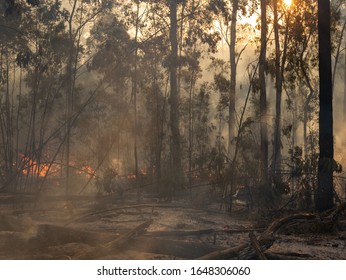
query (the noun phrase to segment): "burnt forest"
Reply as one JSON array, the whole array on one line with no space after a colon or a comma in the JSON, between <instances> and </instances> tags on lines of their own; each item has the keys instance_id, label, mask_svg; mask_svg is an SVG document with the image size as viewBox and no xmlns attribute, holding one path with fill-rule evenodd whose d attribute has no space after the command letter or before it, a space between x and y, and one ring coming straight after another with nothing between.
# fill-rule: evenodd
<instances>
[{"instance_id":1,"label":"burnt forest","mask_svg":"<svg viewBox=\"0 0 346 280\"><path fill-rule=\"evenodd\" d=\"M346 163L346 5L346 0L0 0L0 260L153 260L170 259L311 260L346 259L346 173L342 170Z\"/></svg>"}]
</instances>

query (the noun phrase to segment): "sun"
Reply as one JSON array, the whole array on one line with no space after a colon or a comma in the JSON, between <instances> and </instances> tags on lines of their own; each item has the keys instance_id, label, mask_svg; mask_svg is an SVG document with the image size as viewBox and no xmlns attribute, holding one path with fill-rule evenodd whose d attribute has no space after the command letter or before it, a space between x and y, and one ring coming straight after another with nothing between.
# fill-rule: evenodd
<instances>
[{"instance_id":1,"label":"sun","mask_svg":"<svg viewBox=\"0 0 346 280\"><path fill-rule=\"evenodd\" d=\"M290 7L293 1L294 0L283 0L283 2L286 7Z\"/></svg>"}]
</instances>

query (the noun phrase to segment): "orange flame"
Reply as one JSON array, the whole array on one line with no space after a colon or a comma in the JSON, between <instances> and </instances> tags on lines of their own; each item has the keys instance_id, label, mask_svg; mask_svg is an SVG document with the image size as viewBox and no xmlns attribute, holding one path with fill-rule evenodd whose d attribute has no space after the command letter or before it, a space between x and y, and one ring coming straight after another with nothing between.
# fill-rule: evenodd
<instances>
[{"instance_id":1,"label":"orange flame","mask_svg":"<svg viewBox=\"0 0 346 280\"><path fill-rule=\"evenodd\" d=\"M127 177L129 179L136 179L136 175L134 174L128 174Z\"/></svg>"},{"instance_id":2,"label":"orange flame","mask_svg":"<svg viewBox=\"0 0 346 280\"><path fill-rule=\"evenodd\" d=\"M83 165L77 172L77 174L85 174L89 177L93 177L95 176L95 172L91 166L87 165Z\"/></svg>"},{"instance_id":3,"label":"orange flame","mask_svg":"<svg viewBox=\"0 0 346 280\"><path fill-rule=\"evenodd\" d=\"M37 164L39 163L22 154L20 154L21 159L23 166L22 173L25 175L32 174L37 175L40 177L44 177L48 175L48 171L50 173L54 173L59 171L61 169L55 164Z\"/></svg>"}]
</instances>

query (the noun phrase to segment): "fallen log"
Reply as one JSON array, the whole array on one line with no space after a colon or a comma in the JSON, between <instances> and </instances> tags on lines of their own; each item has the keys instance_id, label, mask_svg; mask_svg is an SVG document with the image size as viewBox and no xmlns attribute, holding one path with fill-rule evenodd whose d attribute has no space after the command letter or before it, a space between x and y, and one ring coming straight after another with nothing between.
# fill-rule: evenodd
<instances>
[{"instance_id":1,"label":"fallen log","mask_svg":"<svg viewBox=\"0 0 346 280\"><path fill-rule=\"evenodd\" d=\"M250 231L249 236L251 244L255 250L257 255L261 260L265 260L267 259L263 252L261 248L261 246L258 241L254 233Z\"/></svg>"},{"instance_id":2,"label":"fallen log","mask_svg":"<svg viewBox=\"0 0 346 280\"><path fill-rule=\"evenodd\" d=\"M135 205L130 205L101 210L95 211L73 219L65 224L65 226L75 222L80 222L93 216L110 212L122 210L141 208L152 208L152 213L155 214L154 209L160 208L179 209L184 209L196 211L201 212L213 213L220 214L224 214L224 212L221 212L208 209L204 209L196 208L188 206L181 205L163 204L137 204Z\"/></svg>"},{"instance_id":3,"label":"fallen log","mask_svg":"<svg viewBox=\"0 0 346 280\"><path fill-rule=\"evenodd\" d=\"M35 224L30 218L26 217L19 217L11 215L4 215L0 214L0 231L5 231L24 232L28 232L32 230L35 226Z\"/></svg>"},{"instance_id":4,"label":"fallen log","mask_svg":"<svg viewBox=\"0 0 346 280\"><path fill-rule=\"evenodd\" d=\"M42 224L38 225L37 232L36 236L33 238L32 243L37 246L43 248L49 246L55 246L68 243L82 243L87 244L93 246L97 245L101 243L110 241L114 239L114 234L95 232L77 228L65 227L57 225L49 224Z\"/></svg>"},{"instance_id":5,"label":"fallen log","mask_svg":"<svg viewBox=\"0 0 346 280\"><path fill-rule=\"evenodd\" d=\"M74 256L73 255L73 259L84 259L82 260L91 259L96 259L101 258L106 255L111 253L115 250L122 250L124 247L126 245L131 241L133 237L138 235L144 232L150 225L153 221L154 220L148 220L126 233L118 237L114 240L91 248L84 251Z\"/></svg>"},{"instance_id":6,"label":"fallen log","mask_svg":"<svg viewBox=\"0 0 346 280\"><path fill-rule=\"evenodd\" d=\"M337 223L338 219L341 214L346 208L346 202L345 202L332 209L327 211L323 213L307 213L309 212L298 213L274 220L266 229L266 234L289 233L327 233L335 231L337 227Z\"/></svg>"},{"instance_id":7,"label":"fallen log","mask_svg":"<svg viewBox=\"0 0 346 280\"><path fill-rule=\"evenodd\" d=\"M247 259L251 259L258 255L264 254L266 250L270 248L276 239L274 234L291 231L295 233L303 231L304 233L308 232L315 233L324 233L333 231L336 227L338 218L346 208L346 202L345 202L330 210L323 213L299 213L274 220L260 236L256 240L250 236L250 241L241 244L235 247L216 251L201 257L197 259L238 259L242 260ZM298 259L301 256L297 256Z\"/></svg>"},{"instance_id":8,"label":"fallen log","mask_svg":"<svg viewBox=\"0 0 346 280\"><path fill-rule=\"evenodd\" d=\"M230 248L216 251L198 258L196 259L205 260L216 260L225 259L242 260L246 260L253 259L257 254L257 253L250 241L241 244L235 247ZM274 243L275 239L272 235L266 235L262 234L257 241L259 247L262 252L266 251Z\"/></svg>"},{"instance_id":9,"label":"fallen log","mask_svg":"<svg viewBox=\"0 0 346 280\"><path fill-rule=\"evenodd\" d=\"M238 233L255 232L262 232L266 229L264 228L233 228L231 229L227 229L216 231L217 232L230 233L228 234Z\"/></svg>"},{"instance_id":10,"label":"fallen log","mask_svg":"<svg viewBox=\"0 0 346 280\"><path fill-rule=\"evenodd\" d=\"M269 252L271 253L267 252L265 254L268 260L301 260L314 259L314 256L310 254L304 254L292 252Z\"/></svg>"},{"instance_id":11,"label":"fallen log","mask_svg":"<svg viewBox=\"0 0 346 280\"><path fill-rule=\"evenodd\" d=\"M26 253L28 251L27 242L30 236L26 233L21 232L5 231L0 231L0 252L6 255L1 259L14 259L23 258L23 257Z\"/></svg>"},{"instance_id":12,"label":"fallen log","mask_svg":"<svg viewBox=\"0 0 346 280\"><path fill-rule=\"evenodd\" d=\"M145 233L145 236L148 237L178 237L193 236L198 235L196 236L202 235L211 234L218 231L212 229L203 229L205 230L187 231L154 231Z\"/></svg>"},{"instance_id":13,"label":"fallen log","mask_svg":"<svg viewBox=\"0 0 346 280\"><path fill-rule=\"evenodd\" d=\"M221 247L209 244L199 242L195 242L165 239L166 238L151 237L143 235L137 238L126 247L127 250L131 250L141 252L151 253L163 255L168 255L174 258L190 259L194 259L218 250L222 249Z\"/></svg>"},{"instance_id":14,"label":"fallen log","mask_svg":"<svg viewBox=\"0 0 346 280\"><path fill-rule=\"evenodd\" d=\"M262 228L233 228L231 229L220 229L222 230L214 229L205 229L201 230L185 231L177 231L171 230L173 231L158 231L148 232L144 235L146 236L157 237L171 237L169 236L175 237L179 237L199 235L203 235L217 233L226 233L230 234L239 233L243 233L257 231L263 231L266 229Z\"/></svg>"}]
</instances>

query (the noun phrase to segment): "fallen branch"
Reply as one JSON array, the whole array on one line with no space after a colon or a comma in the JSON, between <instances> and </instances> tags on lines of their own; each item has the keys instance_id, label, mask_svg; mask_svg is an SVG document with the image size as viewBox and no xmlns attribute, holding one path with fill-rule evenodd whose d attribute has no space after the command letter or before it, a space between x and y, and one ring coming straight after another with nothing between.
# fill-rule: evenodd
<instances>
[{"instance_id":1,"label":"fallen branch","mask_svg":"<svg viewBox=\"0 0 346 280\"><path fill-rule=\"evenodd\" d=\"M216 260L225 259L244 260L253 259L257 254L256 250L252 246L251 242L245 242L237 246L232 248L215 251L209 254L203 256L197 259L204 260ZM258 238L258 245L261 251L265 251L269 248L271 247L275 240L276 239L272 236L268 236L263 234Z\"/></svg>"},{"instance_id":2,"label":"fallen branch","mask_svg":"<svg viewBox=\"0 0 346 280\"><path fill-rule=\"evenodd\" d=\"M112 234L89 231L82 229L66 227L61 226L57 225L47 224L38 225L36 237L31 241L37 244L37 246L42 247L52 246L65 244L70 243L83 243L92 246L98 245L98 244L112 240L115 236Z\"/></svg>"},{"instance_id":3,"label":"fallen branch","mask_svg":"<svg viewBox=\"0 0 346 280\"><path fill-rule=\"evenodd\" d=\"M257 255L259 258L260 259L265 260L267 259L260 247L261 247L254 233L250 231L249 236L251 244L255 250Z\"/></svg>"},{"instance_id":4,"label":"fallen branch","mask_svg":"<svg viewBox=\"0 0 346 280\"><path fill-rule=\"evenodd\" d=\"M266 257L271 260L301 260L314 259L314 256L309 254L305 254L292 252L281 252L279 253L270 252L266 253L265 252Z\"/></svg>"},{"instance_id":5,"label":"fallen branch","mask_svg":"<svg viewBox=\"0 0 346 280\"><path fill-rule=\"evenodd\" d=\"M265 251L271 247L275 240L275 234L285 231L286 232L290 230L294 232L300 231L317 233L315 232L330 232L335 229L338 218L346 208L346 202L330 210L323 213L299 213L278 219L273 221L263 233L257 238L249 234L250 241L242 243L238 246L232 248L220 250L205 255L197 259L238 259L243 260L248 259L252 259L257 256L260 258L265 258ZM297 259L303 257L296 255ZM287 259L294 257L292 254Z\"/></svg>"},{"instance_id":6,"label":"fallen branch","mask_svg":"<svg viewBox=\"0 0 346 280\"><path fill-rule=\"evenodd\" d=\"M189 259L194 259L199 257L221 249L221 247L206 243L190 241L174 240L163 238L157 237L153 237L144 235L137 238L130 243L126 248L126 250L129 250L141 252L151 253L169 256L174 259L176 258Z\"/></svg>"},{"instance_id":7,"label":"fallen branch","mask_svg":"<svg viewBox=\"0 0 346 280\"><path fill-rule=\"evenodd\" d=\"M215 213L220 214L220 213L224 214L224 212L212 211L214 210L206 209L195 208L191 207L182 205L162 204L138 204L134 205L131 205L119 207L112 208L93 212L79 217L68 222L64 225L66 226L72 223L77 222L83 221L83 220L92 216L93 216L105 213L110 212L129 209L142 208L152 208L152 212L154 213L154 209L156 208L160 208L181 209L187 209L197 211L201 211L211 213Z\"/></svg>"},{"instance_id":8,"label":"fallen branch","mask_svg":"<svg viewBox=\"0 0 346 280\"><path fill-rule=\"evenodd\" d=\"M266 229L264 228L234 228L230 229L226 229L217 231L215 232L220 232L232 234L235 233L239 233L254 232L254 231L258 232L262 232Z\"/></svg>"},{"instance_id":9,"label":"fallen branch","mask_svg":"<svg viewBox=\"0 0 346 280\"><path fill-rule=\"evenodd\" d=\"M211 234L215 232L217 232L213 229L204 229L206 230L187 231L160 231L148 232L144 235L150 237L162 237L167 236L171 237L171 236L175 237L179 237L196 235L200 235Z\"/></svg>"},{"instance_id":10,"label":"fallen branch","mask_svg":"<svg viewBox=\"0 0 346 280\"><path fill-rule=\"evenodd\" d=\"M299 213L291 215L275 220L270 224L266 230L266 234L273 234L285 232L302 233L307 233L311 232L316 233L320 232L321 233L332 232L336 227L336 223L338 219L341 214L346 208L346 202L345 202L332 209L327 211L323 213Z\"/></svg>"}]
</instances>

